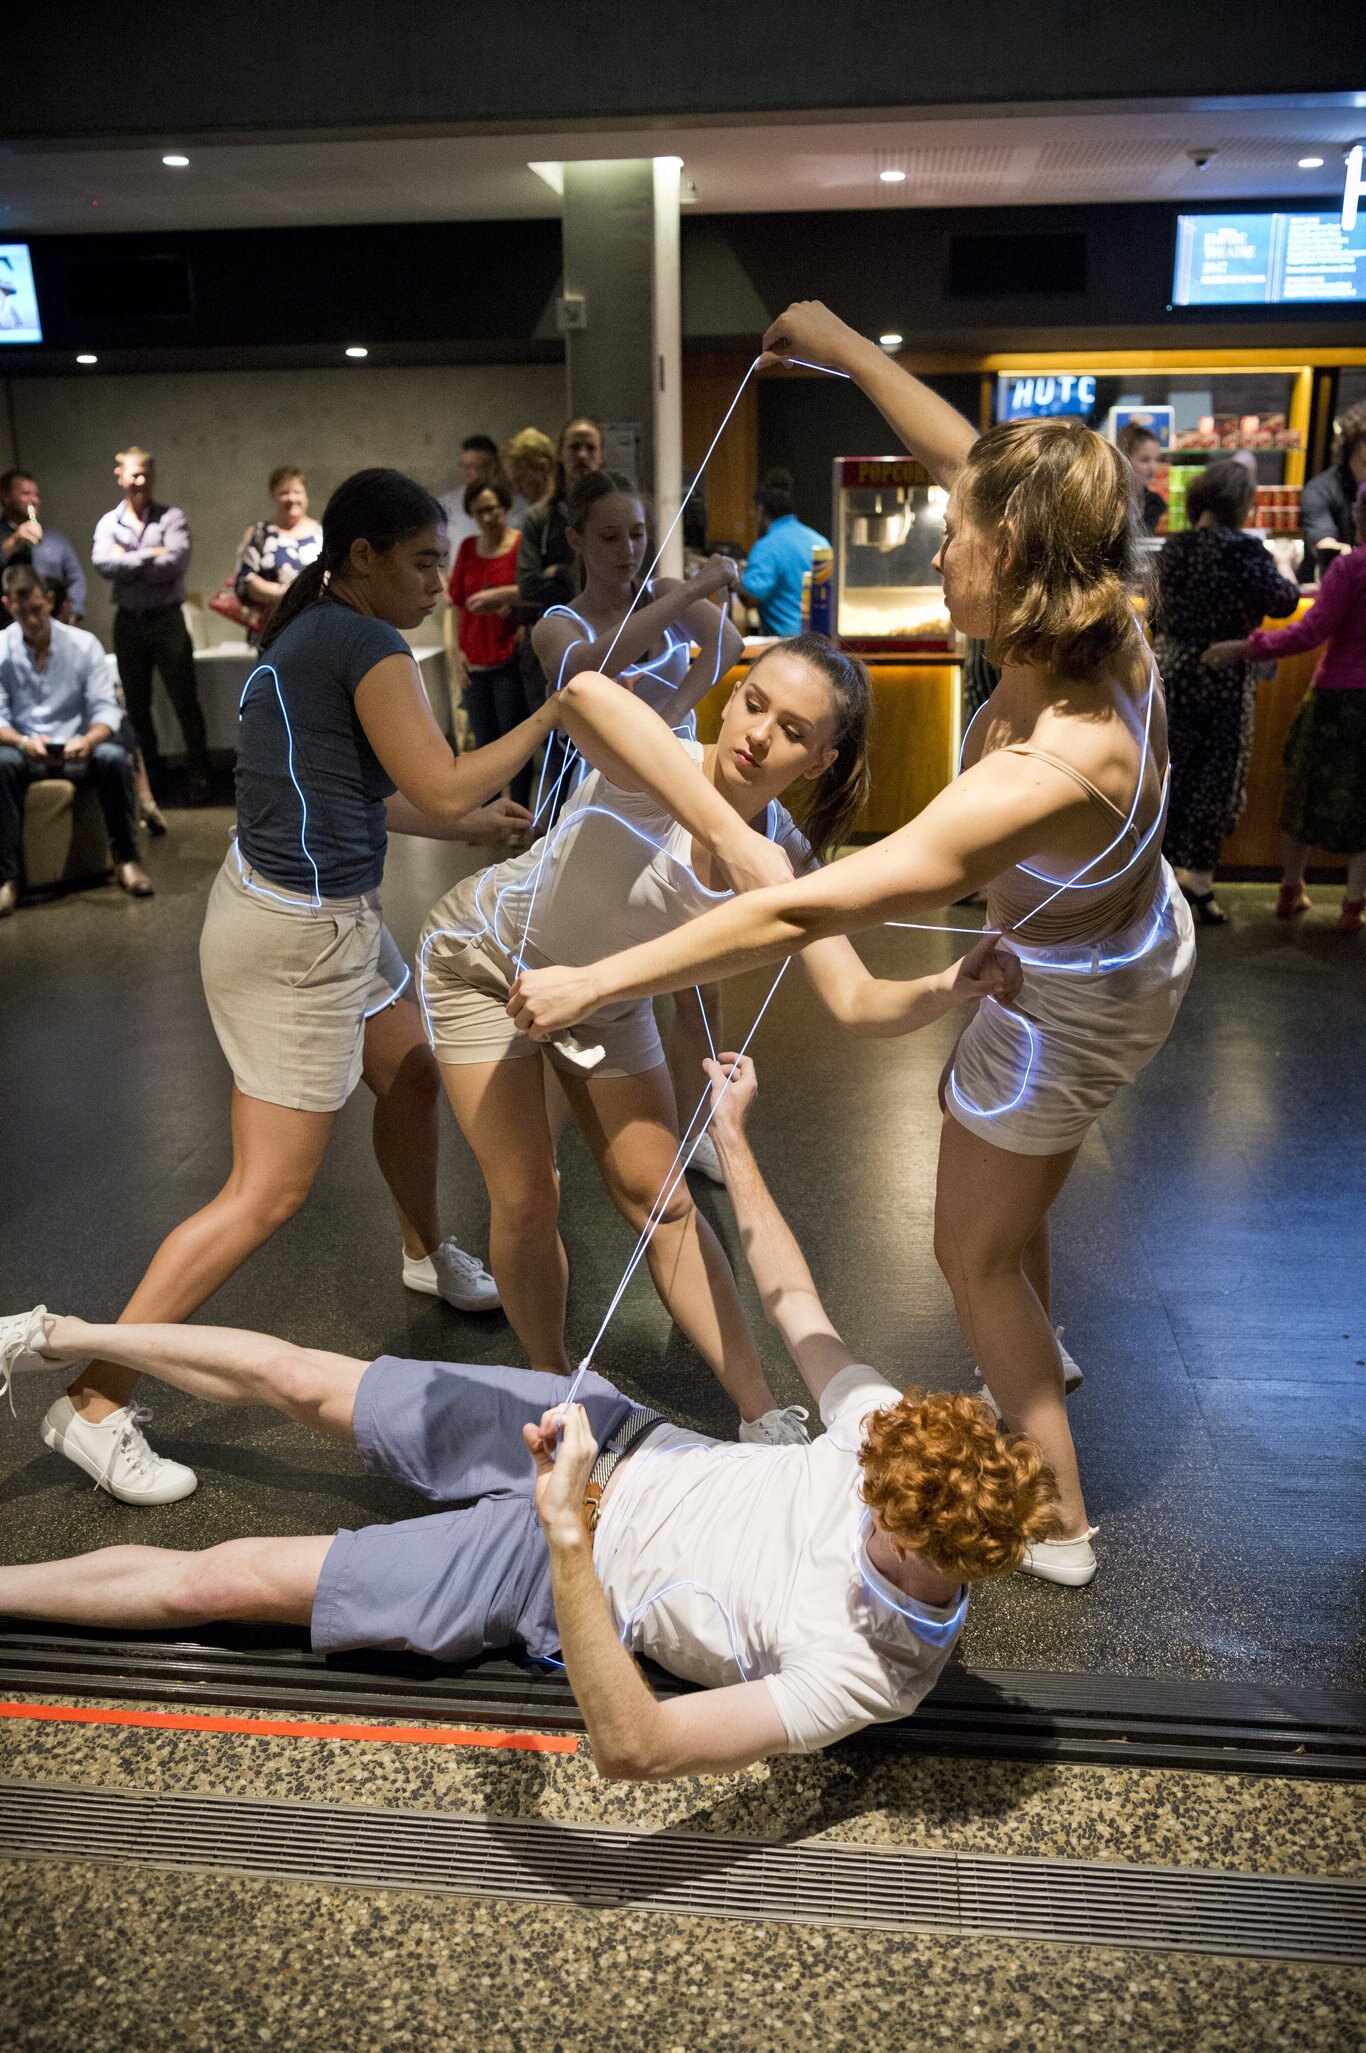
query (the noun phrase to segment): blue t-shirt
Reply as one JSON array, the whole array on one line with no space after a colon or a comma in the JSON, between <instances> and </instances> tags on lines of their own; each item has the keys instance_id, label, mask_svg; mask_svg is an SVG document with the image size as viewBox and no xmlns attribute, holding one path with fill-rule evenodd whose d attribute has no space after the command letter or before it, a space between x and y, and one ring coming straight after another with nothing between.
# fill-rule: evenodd
<instances>
[{"instance_id":1,"label":"blue t-shirt","mask_svg":"<svg viewBox=\"0 0 1366 2053\"><path fill-rule=\"evenodd\" d=\"M811 570L814 549L829 546L825 537L800 522L794 514L775 519L749 552L742 580L743 589L757 604L763 632L778 636L792 636L800 633L802 584L804 575Z\"/></svg>"},{"instance_id":2,"label":"blue t-shirt","mask_svg":"<svg viewBox=\"0 0 1366 2053\"><path fill-rule=\"evenodd\" d=\"M376 889L382 879L387 843L384 800L395 791L363 731L353 704L358 684L380 662L395 654L410 655L409 645L397 629L337 601L311 604L271 643L248 680L241 703L236 788L239 848L248 863L279 885L323 898L346 898Z\"/></svg>"}]
</instances>

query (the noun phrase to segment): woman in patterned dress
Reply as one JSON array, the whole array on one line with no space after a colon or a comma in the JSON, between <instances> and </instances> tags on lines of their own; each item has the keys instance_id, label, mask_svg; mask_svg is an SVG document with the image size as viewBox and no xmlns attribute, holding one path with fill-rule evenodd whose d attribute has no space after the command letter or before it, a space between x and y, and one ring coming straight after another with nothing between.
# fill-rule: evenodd
<instances>
[{"instance_id":1,"label":"woman in patterned dress","mask_svg":"<svg viewBox=\"0 0 1366 2053\"><path fill-rule=\"evenodd\" d=\"M294 465L281 465L271 473L268 483L274 506L274 519L259 521L247 530L240 545L234 587L238 600L257 615L257 623L248 630L251 642L257 645L267 617L296 577L319 558L323 543L322 524L308 516L308 498L304 474Z\"/></svg>"},{"instance_id":2,"label":"woman in patterned dress","mask_svg":"<svg viewBox=\"0 0 1366 2053\"><path fill-rule=\"evenodd\" d=\"M1293 613L1299 602L1299 587L1280 575L1264 544L1241 532L1256 489L1247 467L1228 459L1211 463L1186 492L1190 529L1168 538L1158 559L1154 651L1166 691L1172 797L1162 850L1201 925L1222 925L1228 918L1214 896L1214 873L1222 845L1243 812L1253 735L1256 684L1250 659L1216 668L1203 655L1212 643L1244 639L1267 615L1278 618Z\"/></svg>"}]
</instances>

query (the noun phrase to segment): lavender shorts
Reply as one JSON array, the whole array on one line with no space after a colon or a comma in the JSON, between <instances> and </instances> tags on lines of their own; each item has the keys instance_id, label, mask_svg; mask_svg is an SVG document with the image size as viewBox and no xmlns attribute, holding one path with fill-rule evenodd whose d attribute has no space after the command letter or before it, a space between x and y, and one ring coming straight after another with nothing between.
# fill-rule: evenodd
<instances>
[{"instance_id":1,"label":"lavender shorts","mask_svg":"<svg viewBox=\"0 0 1366 2053\"><path fill-rule=\"evenodd\" d=\"M417 1361L385 1356L370 1364L357 1388L355 1436L366 1470L403 1482L436 1503L462 1501L464 1507L391 1524L338 1532L324 1560L312 1610L312 1645L320 1654L366 1647L413 1651L448 1663L466 1662L491 1649L520 1648L536 1659L556 1654L560 1642L551 1597L548 1555L533 1498L534 1468L520 1429L566 1397L571 1379L510 1367ZM589 1371L578 1390L598 1445L621 1428L637 1406L611 1384Z\"/></svg>"}]
</instances>

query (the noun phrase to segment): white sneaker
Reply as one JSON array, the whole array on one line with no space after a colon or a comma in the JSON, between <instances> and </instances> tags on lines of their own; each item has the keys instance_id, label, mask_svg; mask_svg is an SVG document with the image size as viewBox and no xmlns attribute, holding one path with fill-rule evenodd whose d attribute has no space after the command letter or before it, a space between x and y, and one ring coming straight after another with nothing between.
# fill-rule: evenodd
<instances>
[{"instance_id":1,"label":"white sneaker","mask_svg":"<svg viewBox=\"0 0 1366 2053\"><path fill-rule=\"evenodd\" d=\"M0 1318L0 1397L9 1396L11 1410L13 1414L12 1377L16 1372L53 1368L53 1363L42 1356L40 1350L45 1338L46 1306L39 1305L27 1312Z\"/></svg>"},{"instance_id":2,"label":"white sneaker","mask_svg":"<svg viewBox=\"0 0 1366 2053\"><path fill-rule=\"evenodd\" d=\"M710 1134L704 1133L697 1142L687 1166L688 1173L699 1173L716 1185L725 1186L725 1176L716 1146Z\"/></svg>"},{"instance_id":3,"label":"white sneaker","mask_svg":"<svg viewBox=\"0 0 1366 2053\"><path fill-rule=\"evenodd\" d=\"M774 1408L754 1420L741 1422L738 1437L741 1442L772 1446L809 1445L810 1437L804 1424L810 1414L805 1406L794 1405L783 1408Z\"/></svg>"},{"instance_id":4,"label":"white sneaker","mask_svg":"<svg viewBox=\"0 0 1366 2053\"><path fill-rule=\"evenodd\" d=\"M152 1415L145 1408L128 1405L96 1423L79 1416L69 1397L63 1396L50 1407L42 1423L41 1436L45 1445L75 1463L120 1502L152 1506L174 1502L189 1496L197 1487L197 1475L189 1467L154 1454L140 1427Z\"/></svg>"},{"instance_id":5,"label":"white sneaker","mask_svg":"<svg viewBox=\"0 0 1366 2053\"><path fill-rule=\"evenodd\" d=\"M1062 1363L1064 1397L1070 1396L1084 1382L1084 1372L1062 1344L1063 1327L1054 1328ZM999 1420L1002 1416L1000 1406L984 1380L980 1366L974 1365L974 1375L981 1386L979 1394Z\"/></svg>"},{"instance_id":6,"label":"white sneaker","mask_svg":"<svg viewBox=\"0 0 1366 2053\"><path fill-rule=\"evenodd\" d=\"M403 1253L403 1282L408 1289L424 1294L436 1296L455 1308L467 1312L483 1312L499 1309L501 1301L496 1282L476 1258L462 1250L452 1237L448 1237L429 1256L415 1259Z\"/></svg>"},{"instance_id":7,"label":"white sneaker","mask_svg":"<svg viewBox=\"0 0 1366 2053\"><path fill-rule=\"evenodd\" d=\"M1084 1587L1091 1582L1097 1571L1097 1562L1091 1543L1100 1528L1092 1526L1082 1535L1066 1539L1034 1542L1026 1548L1019 1570L1057 1584L1072 1587Z\"/></svg>"}]
</instances>

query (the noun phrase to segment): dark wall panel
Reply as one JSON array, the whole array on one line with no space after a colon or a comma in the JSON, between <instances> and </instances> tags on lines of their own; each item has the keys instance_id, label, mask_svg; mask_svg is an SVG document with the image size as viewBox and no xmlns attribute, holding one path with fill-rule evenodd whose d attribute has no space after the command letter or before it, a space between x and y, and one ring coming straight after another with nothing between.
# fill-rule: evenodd
<instances>
[{"instance_id":1,"label":"dark wall panel","mask_svg":"<svg viewBox=\"0 0 1366 2053\"><path fill-rule=\"evenodd\" d=\"M706 114L1116 98L1345 92L1351 85L1342 33L1304 31L1273 0L1241 0L1234 33L1226 7L1175 0L1099 9L1089 0L1051 0L1044 9L1009 0L784 0L633 0L630 6L573 7L560 0L522 0L513 12L464 4L381 10L370 0L329 0L323 8L292 8L246 0L211 21L204 8L160 0L135 11L75 0L62 13L60 34L22 38L22 86L6 97L6 131L15 140L143 135L176 137L460 126L628 122Z\"/></svg>"}]
</instances>

